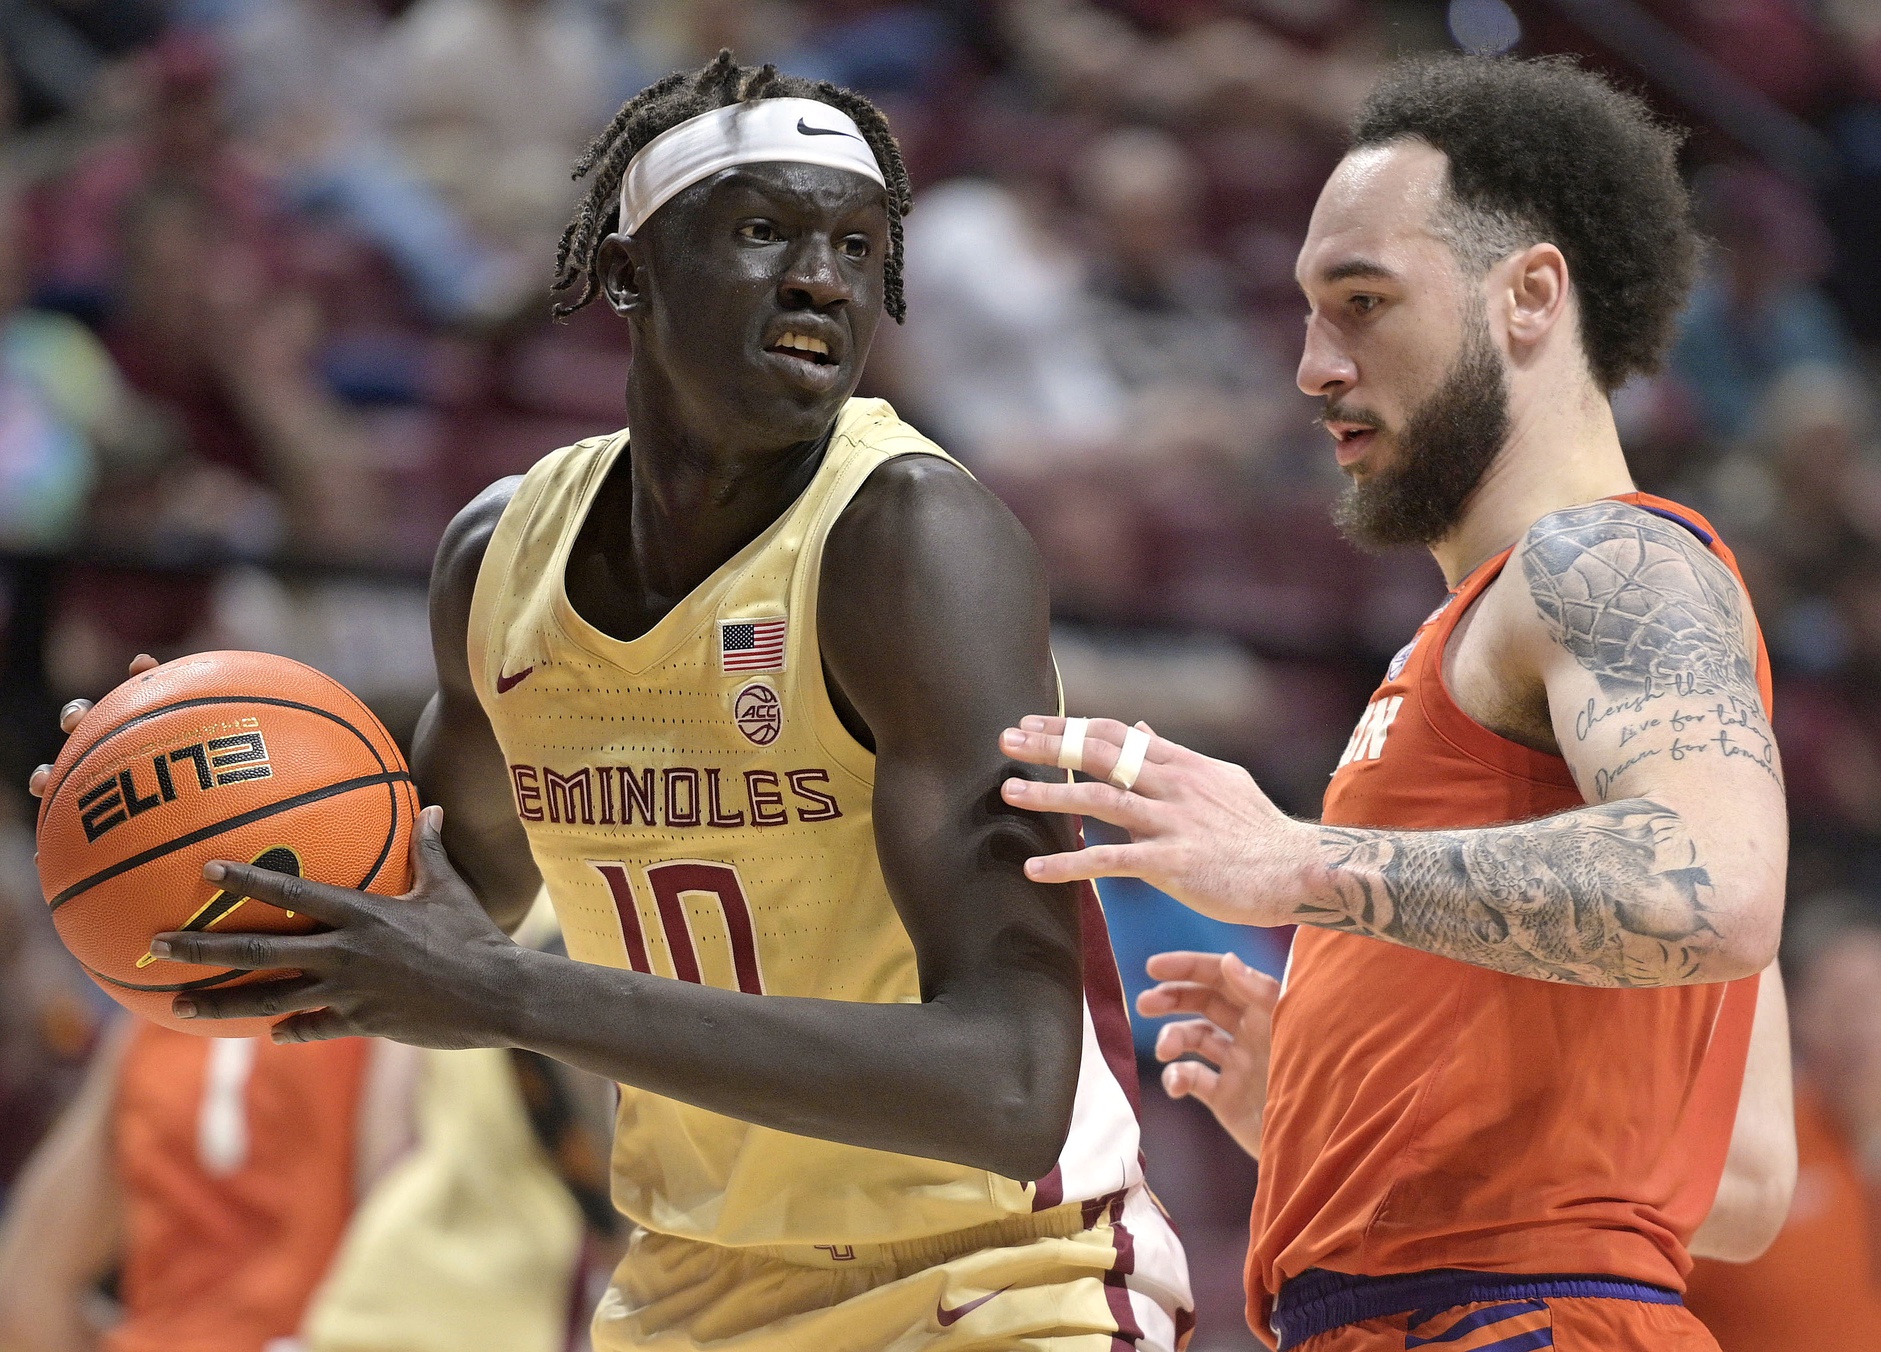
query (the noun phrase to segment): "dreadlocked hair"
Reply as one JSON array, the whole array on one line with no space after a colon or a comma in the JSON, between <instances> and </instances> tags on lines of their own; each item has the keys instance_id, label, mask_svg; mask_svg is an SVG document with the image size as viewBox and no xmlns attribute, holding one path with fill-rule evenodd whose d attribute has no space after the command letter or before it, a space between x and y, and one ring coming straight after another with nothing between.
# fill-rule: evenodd
<instances>
[{"instance_id":1,"label":"dreadlocked hair","mask_svg":"<svg viewBox=\"0 0 1881 1352\"><path fill-rule=\"evenodd\" d=\"M714 60L696 72L675 72L657 81L626 102L573 167L576 181L593 174L586 193L559 241L553 291L576 293L554 303L553 315L560 319L588 305L600 291L595 259L601 241L617 230L622 177L634 155L654 138L689 119L725 106L767 98L792 97L819 101L846 113L864 136L887 183L888 250L884 263L884 302L887 313L899 323L906 318L902 279L903 245L902 216L912 208L911 184L898 147L882 112L864 96L826 81L780 74L772 63L755 68L740 66L729 49L722 49Z\"/></svg>"}]
</instances>

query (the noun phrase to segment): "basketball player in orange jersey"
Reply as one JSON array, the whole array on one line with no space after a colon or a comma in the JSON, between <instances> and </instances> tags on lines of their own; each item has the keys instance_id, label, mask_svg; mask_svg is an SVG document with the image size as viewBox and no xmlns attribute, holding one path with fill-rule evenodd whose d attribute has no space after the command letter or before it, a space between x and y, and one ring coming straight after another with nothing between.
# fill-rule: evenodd
<instances>
[{"instance_id":1,"label":"basketball player in orange jersey","mask_svg":"<svg viewBox=\"0 0 1881 1352\"><path fill-rule=\"evenodd\" d=\"M206 1040L141 1021L121 1026L94 1059L79 1097L30 1161L0 1226L0 1349L24 1352L263 1352L286 1347L337 1249L353 1208L357 1182L376 1168L375 1144L359 1131L371 1043L354 1039L313 1047L269 1045L254 1039ZM102 1333L85 1308L101 1279L117 1268L123 1319Z\"/></svg>"},{"instance_id":2,"label":"basketball player in orange jersey","mask_svg":"<svg viewBox=\"0 0 1881 1352\"><path fill-rule=\"evenodd\" d=\"M550 1352L567 1342L571 1295L586 1276L584 1212L603 1200L569 1164L608 1126L589 1104L605 1086L522 1051L431 1052L363 1038L280 1046L261 1039L204 1039L145 1022L126 1022L92 1061L84 1088L31 1159L0 1220L0 1352L411 1352L444 1346L459 1352ZM105 1301L98 1288L114 1272L116 1301Z\"/></svg>"},{"instance_id":3,"label":"basketball player in orange jersey","mask_svg":"<svg viewBox=\"0 0 1881 1352\"><path fill-rule=\"evenodd\" d=\"M1427 544L1453 591L1389 666L1328 786L1321 823L1279 813L1245 772L1119 723L1030 716L1001 737L1021 762L1087 770L1099 783L1006 782L1010 804L1096 816L1126 829L1130 841L1033 859L1027 872L1041 882L1137 875L1224 921L1300 926L1276 1006L1249 1266L1250 1322L1284 1349L1710 1349L1716 1344L1679 1302L1692 1236L1711 1208L1730 1144L1764 972L1778 944L1787 836L1763 645L1729 552L1695 512L1634 490L1609 407L1613 389L1662 360L1698 248L1674 159L1677 139L1635 99L1568 63L1462 58L1404 67L1380 85L1358 117L1352 146L1320 195L1296 269L1310 306L1298 384L1319 399L1350 487L1338 514L1361 544ZM1780 1138L1763 1214L1765 1243L1787 1200ZM1769 1026L1782 1015L1773 973L1760 996Z\"/></svg>"},{"instance_id":4,"label":"basketball player in orange jersey","mask_svg":"<svg viewBox=\"0 0 1881 1352\"><path fill-rule=\"evenodd\" d=\"M596 1348L711 1346L724 1352L888 1347L1178 1348L1192 1324L1182 1250L1142 1181L1127 1014L1093 888L1028 880L1023 861L1073 844L1069 825L1003 803L1000 782L1029 775L1000 757L998 730L1057 699L1045 580L1031 542L1000 502L879 401L850 399L882 312L900 319L900 223L908 181L883 117L855 94L737 64L725 52L702 71L665 78L626 105L583 162L596 178L564 242L562 283L608 304L633 330L626 431L585 441L488 490L448 530L433 576L433 627L441 689L417 732L412 767L426 799L412 896L382 899L223 862L210 869L229 890L317 917L333 930L294 941L198 933L157 936L159 957L218 968L284 963L303 977L178 998L184 1017L287 1015L276 1036L309 1040L363 1032L433 1046L523 1045L624 1085L613 1160L615 1202L642 1227L595 1319ZM504 936L545 883L576 962L521 950Z\"/></svg>"}]
</instances>

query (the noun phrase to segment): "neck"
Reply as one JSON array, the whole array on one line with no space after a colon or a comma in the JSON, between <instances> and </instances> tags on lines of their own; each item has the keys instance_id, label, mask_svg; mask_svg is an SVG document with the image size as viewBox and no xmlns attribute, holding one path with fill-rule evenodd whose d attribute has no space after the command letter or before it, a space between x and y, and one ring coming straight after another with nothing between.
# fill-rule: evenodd
<instances>
[{"instance_id":1,"label":"neck","mask_svg":"<svg viewBox=\"0 0 1881 1352\"><path fill-rule=\"evenodd\" d=\"M1456 526L1430 548L1449 585L1454 586L1488 559L1517 542L1535 521L1553 511L1634 490L1608 400L1590 382L1582 378L1552 398L1533 398L1513 404L1509 439L1472 494Z\"/></svg>"},{"instance_id":2,"label":"neck","mask_svg":"<svg viewBox=\"0 0 1881 1352\"><path fill-rule=\"evenodd\" d=\"M627 402L631 440L627 475L612 476L603 500L608 516L604 547L612 557L631 556L633 573L648 600L676 603L783 515L813 478L827 444L830 426L807 439L780 443L686 418L674 399L645 390L630 379Z\"/></svg>"}]
</instances>

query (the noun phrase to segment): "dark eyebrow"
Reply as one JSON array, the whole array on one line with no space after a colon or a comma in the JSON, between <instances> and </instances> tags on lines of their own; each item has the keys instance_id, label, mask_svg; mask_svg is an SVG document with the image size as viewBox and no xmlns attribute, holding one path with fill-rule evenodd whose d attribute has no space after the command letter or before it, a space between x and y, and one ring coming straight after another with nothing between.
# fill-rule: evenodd
<instances>
[{"instance_id":1,"label":"dark eyebrow","mask_svg":"<svg viewBox=\"0 0 1881 1352\"><path fill-rule=\"evenodd\" d=\"M1394 281L1399 280L1398 274L1384 265L1369 259L1358 258L1344 261L1329 267L1322 272L1321 278L1324 283L1335 283L1347 280L1360 279Z\"/></svg>"}]
</instances>

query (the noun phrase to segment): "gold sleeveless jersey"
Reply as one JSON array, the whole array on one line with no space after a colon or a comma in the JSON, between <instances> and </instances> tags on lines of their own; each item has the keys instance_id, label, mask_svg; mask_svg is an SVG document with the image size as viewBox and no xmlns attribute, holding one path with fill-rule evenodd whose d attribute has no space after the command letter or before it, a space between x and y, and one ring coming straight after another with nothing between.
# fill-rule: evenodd
<instances>
[{"instance_id":1,"label":"gold sleeveless jersey","mask_svg":"<svg viewBox=\"0 0 1881 1352\"><path fill-rule=\"evenodd\" d=\"M817 587L825 538L849 501L878 465L907 453L947 457L877 400L849 400L814 479L785 513L641 637L621 642L577 615L563 587L569 550L603 479L627 448L627 433L582 442L546 457L525 476L493 535L478 577L468 633L472 678L508 764L514 800L574 959L753 993L870 1002L918 1002L915 955L884 883L872 835L873 756L843 729L826 692L817 637ZM1127 1016L1095 893L1087 891L1085 1048L1071 1139L1057 1169L1037 1182L775 1131L624 1086L613 1158L615 1203L652 1231L729 1245L886 1243L966 1229L1018 1213L1111 1194L1141 1180Z\"/></svg>"}]
</instances>

